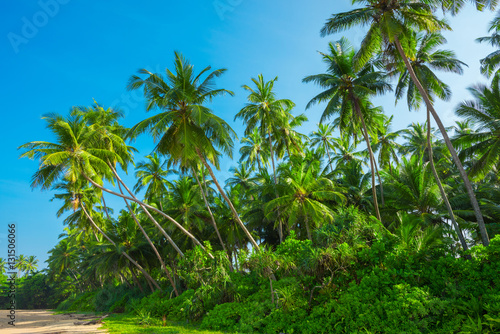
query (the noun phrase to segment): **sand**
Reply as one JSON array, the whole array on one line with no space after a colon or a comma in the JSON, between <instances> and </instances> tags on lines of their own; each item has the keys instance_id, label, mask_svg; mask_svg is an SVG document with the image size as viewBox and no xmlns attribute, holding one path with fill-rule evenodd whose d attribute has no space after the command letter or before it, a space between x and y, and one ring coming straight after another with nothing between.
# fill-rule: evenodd
<instances>
[{"instance_id":1,"label":"sand","mask_svg":"<svg viewBox=\"0 0 500 334\"><path fill-rule=\"evenodd\" d=\"M82 321L76 319L79 315L75 314L67 315L56 315L52 312L48 310L16 310L16 315L15 327L8 324L9 319L8 317L9 311L5 310L0 310L0 334L34 334L41 333L48 334L91 333L107 333L107 331L97 329L102 325L74 325L74 322Z\"/></svg>"}]
</instances>

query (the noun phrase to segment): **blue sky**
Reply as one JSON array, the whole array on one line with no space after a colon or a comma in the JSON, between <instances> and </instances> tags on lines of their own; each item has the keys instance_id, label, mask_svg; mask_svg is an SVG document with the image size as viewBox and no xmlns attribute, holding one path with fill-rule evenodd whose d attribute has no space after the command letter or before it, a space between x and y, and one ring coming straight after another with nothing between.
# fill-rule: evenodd
<instances>
[{"instance_id":1,"label":"blue sky","mask_svg":"<svg viewBox=\"0 0 500 334\"><path fill-rule=\"evenodd\" d=\"M279 76L276 88L279 98L290 98L296 103L295 114L306 112L310 121L300 130L308 135L314 129L322 111L321 106L305 111L305 105L318 91L317 87L300 82L306 75L322 73L324 68L317 51L325 51L329 41L339 40L341 34L320 38L319 31L330 14L351 9L351 1L345 0L304 2L306 1L220 0L155 1L140 2L127 0L115 1L50 0L32 1L5 0L0 3L0 63L2 67L1 99L2 121L0 135L3 146L0 170L0 257L6 257L6 224L14 222L18 225L18 253L37 256L44 268L48 250L54 246L63 230L62 218L57 220L55 213L61 204L51 200L53 193L30 189L29 180L39 165L34 161L19 158L18 146L32 140L50 140L51 136L40 117L47 112L66 114L72 106L91 105L94 99L104 106L120 107L125 113L124 125L131 126L147 116L140 93L126 91L127 79L141 67L157 72L171 66L174 50L181 51L200 70L206 66L229 69L218 82L218 87L234 90L235 97L220 97L211 104L214 112L227 120L241 137L244 131L241 122L233 122L234 116L245 103L246 95L241 85L250 83L250 78L262 73L267 80ZM456 119L452 111L460 101L470 97L465 87L486 80L479 73L478 60L493 50L488 46L475 43L475 38L486 35L488 22L493 18L494 13L479 13L470 6L458 16L448 19L454 31L444 33L449 42L445 48L455 50L458 58L470 65L463 76L441 75L444 81L450 84L454 93L452 101L436 105L445 125L452 125ZM426 118L423 112L407 112L404 102L395 107L393 96L389 95L375 100L389 115L395 114L393 129L402 128L415 121L421 122ZM154 146L149 138L143 137L133 144L140 150L137 160L150 153ZM235 160L224 159L218 176L227 178L229 168L237 163L237 152L235 148ZM357 46L363 37L363 29L342 33ZM122 208L121 202L111 197L106 199L112 207ZM134 182L132 177L126 177L130 186Z\"/></svg>"}]
</instances>

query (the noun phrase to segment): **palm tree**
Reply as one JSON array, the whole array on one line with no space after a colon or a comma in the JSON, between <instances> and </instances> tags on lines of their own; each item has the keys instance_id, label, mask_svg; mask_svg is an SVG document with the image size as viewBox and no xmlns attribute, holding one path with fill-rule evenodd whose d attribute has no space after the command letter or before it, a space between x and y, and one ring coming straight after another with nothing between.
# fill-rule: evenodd
<instances>
[{"instance_id":1,"label":"palm tree","mask_svg":"<svg viewBox=\"0 0 500 334\"><path fill-rule=\"evenodd\" d=\"M481 65L480 72L488 77L490 77L494 72L497 76L500 63L500 50L496 50L491 53L484 58L480 60ZM491 36L480 37L475 41L489 43L493 47L498 49L500 46L500 36L499 32L500 28L500 12L495 17L490 23L488 32L492 33Z\"/></svg>"},{"instance_id":2,"label":"palm tree","mask_svg":"<svg viewBox=\"0 0 500 334\"><path fill-rule=\"evenodd\" d=\"M261 137L268 137L271 159L273 170L273 176L275 185L277 185L275 159L275 154L272 139L277 134L272 131L277 129L279 125L283 125L283 121L288 118L284 112L294 107L294 103L290 100L286 99L277 99L273 89L278 77L266 82L261 73L257 79L251 78L256 87L255 89L247 85L243 85L244 89L249 92L248 99L249 103L236 114L235 119L241 118L246 124L245 135L249 135L255 128L259 129ZM278 230L280 237L280 241L282 241L282 222L280 221ZM277 190L276 197L278 197Z\"/></svg>"},{"instance_id":3,"label":"palm tree","mask_svg":"<svg viewBox=\"0 0 500 334\"><path fill-rule=\"evenodd\" d=\"M444 50L436 50L437 47L445 43L446 39L438 32L428 33L427 34L412 32L407 41L406 51L410 59L412 68L416 76L427 92L429 98L432 102L434 95L447 102L451 97L451 89L434 74L433 70L439 70L459 74L463 73L462 65L467 65L457 59L456 60L454 51ZM399 79L396 88L396 102L403 97L405 90L409 110L418 109L422 103L422 98L415 84L410 78L408 69L396 60L391 64L385 65L392 71L392 75L399 73ZM427 134L422 136L423 149L420 153L422 154L427 153L432 172L440 191L442 197L453 225L461 241L464 250L468 249L467 245L457 222L451 206L440 180L434 164L434 160L431 135L431 121L429 108L427 111ZM421 129L414 127L414 131ZM423 130L420 134L424 134Z\"/></svg>"},{"instance_id":4,"label":"palm tree","mask_svg":"<svg viewBox=\"0 0 500 334\"><path fill-rule=\"evenodd\" d=\"M469 89L475 99L462 102L455 111L456 114L464 118L474 128L469 131L463 131L455 137L454 142L457 146L461 148L460 157L465 160L470 160L472 163L469 173L471 177L480 179L485 177L492 169L500 170L500 77L496 75L493 79L490 88L482 84L475 85Z\"/></svg>"},{"instance_id":5,"label":"palm tree","mask_svg":"<svg viewBox=\"0 0 500 334\"><path fill-rule=\"evenodd\" d=\"M147 131L155 138L159 138L156 150L160 153L169 155L174 161L187 168L198 161L204 165L222 196L227 202L239 225L255 248L259 248L255 241L244 225L234 207L217 180L208 162L219 168L220 150L231 158L232 154L234 132L228 124L204 105L215 97L226 94L233 95L231 91L224 89L213 89L214 79L222 75L226 69L220 69L213 71L201 82L201 77L212 68L207 67L198 74L194 73L194 67L180 54L175 52L175 74L167 69L165 80L161 74L155 74L143 69L138 72L146 76L145 80L134 74L130 79L128 88L132 90L142 88L147 101L147 112L157 107L161 112L140 122L130 130L129 135L136 136Z\"/></svg>"},{"instance_id":6,"label":"palm tree","mask_svg":"<svg viewBox=\"0 0 500 334\"><path fill-rule=\"evenodd\" d=\"M327 154L328 158L328 164L333 172L332 162L332 159L330 154L330 150L334 150L332 142L335 138L333 135L334 128L332 124L326 125L328 124L318 123L318 130L313 132L310 134L311 142L310 142L312 146L317 146L323 148Z\"/></svg>"},{"instance_id":7,"label":"palm tree","mask_svg":"<svg viewBox=\"0 0 500 334\"><path fill-rule=\"evenodd\" d=\"M18 270L18 276L17 274L18 278L22 272L26 272L27 257L25 255L21 254L18 256L17 256L15 268Z\"/></svg>"},{"instance_id":8,"label":"palm tree","mask_svg":"<svg viewBox=\"0 0 500 334\"><path fill-rule=\"evenodd\" d=\"M291 113L291 108L284 110L284 117L282 118L276 123L272 132L275 138L273 141L276 143L275 147L276 147L275 151L277 156L281 159L286 153L288 157L290 157L295 154L303 154L303 141L308 139L306 135L300 133L295 129L308 120L304 113L294 117Z\"/></svg>"},{"instance_id":9,"label":"palm tree","mask_svg":"<svg viewBox=\"0 0 500 334\"><path fill-rule=\"evenodd\" d=\"M241 139L241 143L242 145L239 151L240 155L239 163L244 160L248 161L249 165L253 168L257 162L258 170L260 171L262 167L268 164L269 153L269 149L267 145L263 142L263 138L260 134L258 128L254 128L253 131L246 136Z\"/></svg>"},{"instance_id":10,"label":"palm tree","mask_svg":"<svg viewBox=\"0 0 500 334\"><path fill-rule=\"evenodd\" d=\"M361 124L361 128L369 153L370 165L372 172L372 188L376 218L381 219L379 210L375 184L375 161L371 146L368 130L364 115L368 109L367 96L385 92L390 89L390 85L385 81L385 74L381 72L376 72L370 62L360 70L355 70L354 65L355 51L344 38L334 44L329 42L329 54L321 53L324 61L328 67L327 73L309 76L303 79L303 82L313 82L319 85L325 90L313 98L308 104L305 109L310 108L313 104L328 101L328 103L321 117L321 123L335 113L339 114L339 121L341 133L350 124L356 120Z\"/></svg>"},{"instance_id":11,"label":"palm tree","mask_svg":"<svg viewBox=\"0 0 500 334\"><path fill-rule=\"evenodd\" d=\"M390 125L394 116L388 118L384 117L383 125L377 129L377 136L376 141L372 144L372 148L374 152L379 152L378 158L379 164L382 168L388 168L390 172L392 169L391 158L397 165L399 161L398 158L397 151L401 149L401 144L397 143L396 140L401 134L405 130L399 130L392 133Z\"/></svg>"},{"instance_id":12,"label":"palm tree","mask_svg":"<svg viewBox=\"0 0 500 334\"><path fill-rule=\"evenodd\" d=\"M380 51L384 45L394 45L403 61L413 82L416 86L426 105L435 120L463 180L477 219L483 243L486 247L489 243L489 239L481 212L470 181L454 148L444 126L435 110L432 102L427 91L419 80L411 64L409 55L406 54L402 44L410 38L412 29L425 31L431 33L450 28L443 20L439 20L434 14L433 10L440 1L432 1L423 3L409 0L353 0L353 3L362 3L367 6L347 12L332 15L320 32L323 36L345 30L354 26L361 25L369 26L369 30L362 42L361 47L356 57L356 67L361 68L370 60L374 53Z\"/></svg>"},{"instance_id":13,"label":"palm tree","mask_svg":"<svg viewBox=\"0 0 500 334\"><path fill-rule=\"evenodd\" d=\"M320 162L316 160L314 161L305 161L301 156L292 156L293 164L283 166L283 173L282 196L267 203L265 208L269 215L276 211L286 219L290 228L298 224L302 227L305 227L308 239L312 241L312 236L310 226L312 224L316 226L320 225L322 221L332 221L334 213L324 202L328 201L333 202L341 202L345 199L341 193L337 191L332 181L324 177L320 177Z\"/></svg>"},{"instance_id":14,"label":"palm tree","mask_svg":"<svg viewBox=\"0 0 500 334\"><path fill-rule=\"evenodd\" d=\"M148 199L153 199L159 196L158 201L161 210L163 211L162 202L163 196L167 191L168 182L166 178L175 171L167 168L167 160L161 161L156 152L145 157L149 161L141 161L136 166L136 171L135 175L138 180L134 188L134 192L137 193L147 186L145 196Z\"/></svg>"},{"instance_id":15,"label":"palm tree","mask_svg":"<svg viewBox=\"0 0 500 334\"><path fill-rule=\"evenodd\" d=\"M6 262L3 258L0 258L0 275L3 275L6 270L8 264L7 260Z\"/></svg>"},{"instance_id":16,"label":"palm tree","mask_svg":"<svg viewBox=\"0 0 500 334\"><path fill-rule=\"evenodd\" d=\"M255 186L255 179L252 175L252 170L248 168L246 162L244 162L239 164L239 167L231 167L229 171L233 173L233 176L227 179L226 186L233 188L237 187L241 188L243 195L247 195L251 188Z\"/></svg>"},{"instance_id":17,"label":"palm tree","mask_svg":"<svg viewBox=\"0 0 500 334\"><path fill-rule=\"evenodd\" d=\"M335 153L332 159L336 166L335 169L339 169L354 161L366 165L365 161L366 157L366 152L360 151L356 151L357 145L358 144L353 138L352 142L348 136L341 133L339 137L333 139L332 144Z\"/></svg>"},{"instance_id":18,"label":"palm tree","mask_svg":"<svg viewBox=\"0 0 500 334\"><path fill-rule=\"evenodd\" d=\"M25 271L28 275L32 274L33 272L37 270L38 266L38 264L37 266L39 260L35 258L37 257L32 255L31 255L26 258Z\"/></svg>"}]
</instances>

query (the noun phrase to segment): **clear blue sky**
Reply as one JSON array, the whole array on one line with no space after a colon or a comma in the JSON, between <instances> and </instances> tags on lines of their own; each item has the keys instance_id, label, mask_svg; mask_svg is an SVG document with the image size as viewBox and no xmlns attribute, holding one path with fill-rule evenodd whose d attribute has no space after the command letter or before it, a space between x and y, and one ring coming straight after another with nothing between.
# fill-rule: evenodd
<instances>
[{"instance_id":1,"label":"clear blue sky","mask_svg":"<svg viewBox=\"0 0 500 334\"><path fill-rule=\"evenodd\" d=\"M33 1L3 0L0 4L0 60L2 75L0 107L2 114L1 132L2 160L0 167L0 257L6 257L6 223L16 222L18 226L17 251L26 255L36 255L44 268L48 250L54 246L63 230L62 220L54 216L61 204L56 201L50 203L53 193L30 189L30 179L38 166L37 162L19 158L18 146L29 141L52 139L40 117L47 112L66 114L73 105L91 105L94 99L104 106L119 106L126 112L125 125L130 127L147 116L143 107L143 100L137 92L126 92L127 79L140 68L161 71L172 64L174 49L181 52L200 70L209 64L214 68L228 68L227 72L218 82L218 86L235 91L236 96L219 98L212 105L214 112L228 121L241 137L243 129L241 122L233 122L234 116L245 103L246 95L241 86L260 73L267 79L279 76L276 88L279 97L292 99L297 105L295 114L305 112L305 105L318 91L317 87L300 83L304 76L323 72L324 68L317 51L324 51L329 41L338 40L342 35L320 38L319 31L330 14L351 9L351 2L347 0L317 0L313 2L298 1L228 0L147 1L141 2L127 0L115 1L49 0ZM438 103L437 108L447 126L455 122L453 109L463 98L470 98L465 87L485 80L478 72L478 60L493 50L489 47L475 43L473 39L487 34L487 25L494 13L477 13L471 6L455 18L447 18L455 31L445 34L449 42L446 48L455 50L459 59L470 65L463 76L449 75L440 76L453 87L454 97L450 103ZM426 115L421 112L408 113L403 103L394 108L394 101L391 95L376 100L377 104L383 105L387 114L396 114L393 128L402 128L414 121L423 121ZM301 129L307 135L315 128L322 110L320 106L307 111L310 122ZM134 144L140 150L137 160L150 153L155 145L145 136ZM224 159L219 177L226 178L230 167L236 164L237 154L235 160ZM363 30L344 33L357 46L363 37ZM122 207L118 199L106 198L112 207Z\"/></svg>"}]
</instances>

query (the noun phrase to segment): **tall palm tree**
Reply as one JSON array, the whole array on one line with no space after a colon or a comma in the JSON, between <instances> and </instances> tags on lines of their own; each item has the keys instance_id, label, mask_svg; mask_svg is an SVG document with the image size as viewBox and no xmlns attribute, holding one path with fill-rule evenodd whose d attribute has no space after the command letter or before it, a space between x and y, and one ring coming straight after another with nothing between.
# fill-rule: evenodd
<instances>
[{"instance_id":1,"label":"tall palm tree","mask_svg":"<svg viewBox=\"0 0 500 334\"><path fill-rule=\"evenodd\" d=\"M409 58L413 70L416 76L427 92L429 98L432 102L435 96L443 100L448 101L451 97L451 89L434 74L433 70L439 70L459 74L463 74L463 68L466 64L456 59L454 51L444 50L437 50L435 49L445 43L446 39L438 32L426 33L427 34L412 32L406 41L405 50ZM403 97L405 91L409 110L418 109L422 102L422 98L415 84L411 79L408 71L405 66L394 57L395 61L386 65L390 70L392 75L397 75L399 72L399 79L396 88L396 102ZM445 191L437 172L434 162L431 133L431 120L429 108L427 110L427 134L422 137L426 139L423 143L424 148L420 153L427 153L429 162L433 175L438 186L453 226L456 230L465 251L468 249L467 245L457 222ZM414 130L420 130L414 126Z\"/></svg>"},{"instance_id":2,"label":"tall palm tree","mask_svg":"<svg viewBox=\"0 0 500 334\"><path fill-rule=\"evenodd\" d=\"M361 68L372 58L373 54L381 50L384 45L394 45L398 52L412 80L416 86L426 105L435 120L463 180L478 222L483 244L488 246L489 238L479 206L470 181L454 148L443 124L435 109L427 91L419 80L404 49L403 44L410 38L412 30L421 30L431 33L450 28L444 21L437 18L433 10L443 1L418 2L410 0L353 0L353 3L361 3L366 6L346 12L332 15L322 29L320 34L325 35L339 32L358 25L370 26L363 40L359 51L356 57L356 67Z\"/></svg>"},{"instance_id":3,"label":"tall palm tree","mask_svg":"<svg viewBox=\"0 0 500 334\"><path fill-rule=\"evenodd\" d=\"M327 154L328 158L328 164L333 172L332 162L332 159L330 154L330 150L334 150L332 142L335 137L333 136L334 128L332 124L328 124L319 123L317 131L313 131L310 135L311 141L311 145L320 147L324 149Z\"/></svg>"},{"instance_id":4,"label":"tall palm tree","mask_svg":"<svg viewBox=\"0 0 500 334\"><path fill-rule=\"evenodd\" d=\"M168 155L182 166L189 168L193 163L201 162L207 169L220 193L227 202L238 223L254 247L259 248L255 241L244 225L230 200L217 180L209 163L210 161L218 170L219 164L220 150L231 158L232 154L234 132L228 124L204 105L215 97L226 94L233 95L231 91L224 89L214 89L214 79L222 75L226 69L220 69L210 72L202 82L201 77L212 68L206 67L199 73L195 75L194 68L181 54L176 52L174 61L175 67L175 73L167 69L165 78L159 74L154 74L144 69L139 71L140 74L145 75L145 79L135 75L130 78L128 88L132 90L142 88L147 101L146 110L159 109L159 113L140 122L130 130L130 136L136 136L147 131L155 138L159 138L156 150L160 153Z\"/></svg>"},{"instance_id":5,"label":"tall palm tree","mask_svg":"<svg viewBox=\"0 0 500 334\"><path fill-rule=\"evenodd\" d=\"M246 124L245 135L249 135L255 128L259 129L260 134L263 138L267 136L268 140L273 170L273 176L275 185L277 185L275 159L275 153L272 140L276 134L272 131L277 129L279 125L283 125L283 120L287 119L285 111L289 110L294 107L294 103L288 99L277 99L274 90L274 85L278 77L266 82L261 73L257 79L253 78L251 80L255 85L255 89L243 84L243 88L250 93L247 98L249 102L235 115L235 120L241 118ZM281 242L283 238L282 222L280 221L278 230ZM277 190L275 195L278 197Z\"/></svg>"},{"instance_id":6,"label":"tall palm tree","mask_svg":"<svg viewBox=\"0 0 500 334\"><path fill-rule=\"evenodd\" d=\"M474 100L463 101L454 112L467 120L474 128L469 131L463 131L455 137L454 142L457 146L461 148L460 156L462 159L472 161L472 165L469 173L471 177L478 178L483 178L493 169L500 170L500 77L496 75L493 79L490 87L483 84L478 84L468 89L474 97Z\"/></svg>"},{"instance_id":7,"label":"tall palm tree","mask_svg":"<svg viewBox=\"0 0 500 334\"><path fill-rule=\"evenodd\" d=\"M355 70L354 61L355 51L345 38L344 38L335 43L329 43L329 54L322 53L323 61L328 65L327 73L309 76L303 79L303 82L313 82L321 86L325 90L313 98L308 104L305 109L310 108L313 104L328 101L328 103L321 117L321 121L325 120L335 113L339 114L341 132L351 123L358 121L361 125L362 134L364 138L368 149L370 165L372 173L372 187L374 204L376 216L379 220L381 219L377 199L375 181L375 160L371 147L371 143L365 118L363 114L368 109L367 96L383 93L389 90L390 86L385 80L385 74L374 70L373 64L369 63L359 70Z\"/></svg>"}]
</instances>

